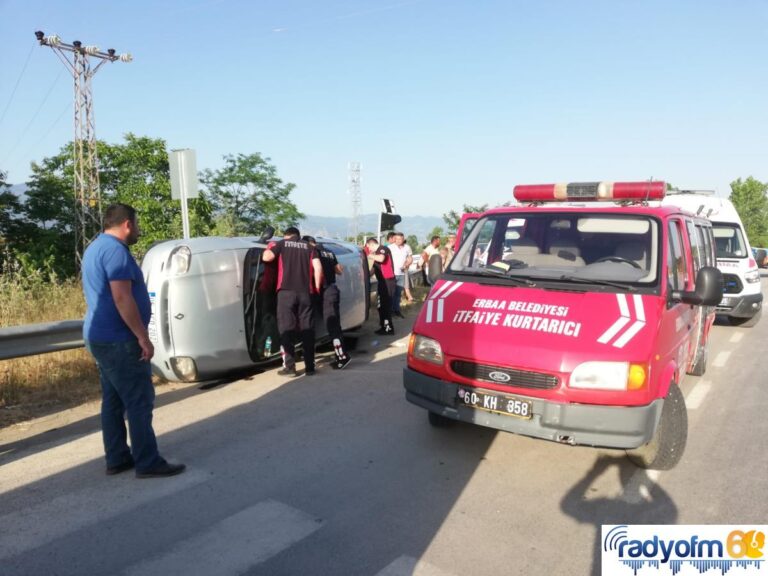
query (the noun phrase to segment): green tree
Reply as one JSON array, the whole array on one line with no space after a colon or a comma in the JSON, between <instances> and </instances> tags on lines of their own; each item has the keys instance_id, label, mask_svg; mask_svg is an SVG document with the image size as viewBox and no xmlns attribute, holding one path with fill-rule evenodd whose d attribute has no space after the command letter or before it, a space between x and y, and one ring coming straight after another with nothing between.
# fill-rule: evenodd
<instances>
[{"instance_id":1,"label":"green tree","mask_svg":"<svg viewBox=\"0 0 768 576\"><path fill-rule=\"evenodd\" d=\"M411 249L413 254L419 253L420 247L417 236L412 234L406 237L406 243Z\"/></svg>"},{"instance_id":2,"label":"green tree","mask_svg":"<svg viewBox=\"0 0 768 576\"><path fill-rule=\"evenodd\" d=\"M765 194L768 190L768 184L759 181L750 176L746 180L738 179L731 183L731 190L730 199L740 216L745 228L750 242L752 246L768 246L768 198Z\"/></svg>"},{"instance_id":3,"label":"green tree","mask_svg":"<svg viewBox=\"0 0 768 576\"><path fill-rule=\"evenodd\" d=\"M476 206L464 204L461 211L459 212L452 210L442 215L442 217L446 224L449 233L454 233L457 231L460 224L462 214L469 213L478 213L483 212L488 209L488 204L478 205Z\"/></svg>"},{"instance_id":4,"label":"green tree","mask_svg":"<svg viewBox=\"0 0 768 576\"><path fill-rule=\"evenodd\" d=\"M297 223L304 216L290 199L290 195L296 185L292 183L285 183L278 177L276 168L258 153L247 155L242 154L224 156L225 164L223 168L215 171L208 169L203 171L201 180L205 186L214 209L216 233L229 236L260 234L268 224L280 230Z\"/></svg>"},{"instance_id":5,"label":"green tree","mask_svg":"<svg viewBox=\"0 0 768 576\"><path fill-rule=\"evenodd\" d=\"M439 236L441 239L441 244L444 237L445 237L445 233L443 227L436 226L428 233L425 240L425 244L429 244L433 236Z\"/></svg>"},{"instance_id":6,"label":"green tree","mask_svg":"<svg viewBox=\"0 0 768 576\"><path fill-rule=\"evenodd\" d=\"M98 143L99 169L102 209L112 202L124 202L135 207L143 234L134 250L140 256L153 242L182 237L180 201L171 200L169 168L165 142L161 139L141 137L128 133L123 143L117 144ZM74 191L72 143L68 143L58 154L33 164L24 211L31 227L25 257L31 266L51 269L61 276L75 274L75 237L74 230L77 220L77 207ZM207 235L213 227L211 205L203 195L189 201L191 236Z\"/></svg>"},{"instance_id":7,"label":"green tree","mask_svg":"<svg viewBox=\"0 0 768 576\"><path fill-rule=\"evenodd\" d=\"M136 251L143 254L153 242L182 237L182 218L180 201L171 198L169 163L165 140L138 136L127 133L124 144L106 145L100 153L102 197L111 202L121 202L133 206L137 211L142 232ZM194 237L208 235L213 228L212 207L205 194L201 193L200 197L188 200L188 207L190 223L190 235Z\"/></svg>"},{"instance_id":8,"label":"green tree","mask_svg":"<svg viewBox=\"0 0 768 576\"><path fill-rule=\"evenodd\" d=\"M21 213L21 205L17 197L11 190L6 180L6 173L0 170L0 243L8 242L14 235L17 222Z\"/></svg>"}]
</instances>

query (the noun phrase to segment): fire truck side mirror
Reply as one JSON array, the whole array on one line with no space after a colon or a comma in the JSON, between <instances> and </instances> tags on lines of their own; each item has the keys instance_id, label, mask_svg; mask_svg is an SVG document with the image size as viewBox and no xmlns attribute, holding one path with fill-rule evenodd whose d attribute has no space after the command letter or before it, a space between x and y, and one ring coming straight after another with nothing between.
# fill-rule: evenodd
<instances>
[{"instance_id":1,"label":"fire truck side mirror","mask_svg":"<svg viewBox=\"0 0 768 576\"><path fill-rule=\"evenodd\" d=\"M431 286L435 283L438 278L442 273L443 262L440 254L433 254L429 259L425 272L427 284Z\"/></svg>"},{"instance_id":2,"label":"fire truck side mirror","mask_svg":"<svg viewBox=\"0 0 768 576\"><path fill-rule=\"evenodd\" d=\"M695 285L695 290L691 292L685 291L672 293L672 298L688 304L708 306L714 306L720 303L723 293L723 279L722 274L716 267L702 267L698 272Z\"/></svg>"}]
</instances>

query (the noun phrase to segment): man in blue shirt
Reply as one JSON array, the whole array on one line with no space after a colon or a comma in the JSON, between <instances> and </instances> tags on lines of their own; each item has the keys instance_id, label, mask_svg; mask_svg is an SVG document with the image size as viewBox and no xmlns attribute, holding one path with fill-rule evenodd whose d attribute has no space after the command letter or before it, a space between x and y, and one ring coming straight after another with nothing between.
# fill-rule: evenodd
<instances>
[{"instance_id":1,"label":"man in blue shirt","mask_svg":"<svg viewBox=\"0 0 768 576\"><path fill-rule=\"evenodd\" d=\"M155 393L151 378L150 360L155 353L147 331L151 313L151 305L142 272L127 247L136 243L140 234L135 209L123 203L108 206L104 216L104 231L85 250L82 265L82 280L87 309L84 325L84 337L87 348L97 362L102 392L101 422L106 458L106 474L112 475L135 468L137 478L165 477L181 473L186 467L182 464L170 464L159 455L152 420ZM131 444L128 448L124 414L128 420Z\"/></svg>"}]
</instances>

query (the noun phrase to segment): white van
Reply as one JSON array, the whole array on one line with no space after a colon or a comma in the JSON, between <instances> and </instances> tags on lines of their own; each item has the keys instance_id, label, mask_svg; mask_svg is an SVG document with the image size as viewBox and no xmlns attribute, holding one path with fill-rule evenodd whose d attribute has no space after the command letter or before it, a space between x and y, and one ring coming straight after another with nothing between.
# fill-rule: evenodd
<instances>
[{"instance_id":1,"label":"white van","mask_svg":"<svg viewBox=\"0 0 768 576\"><path fill-rule=\"evenodd\" d=\"M732 203L727 199L718 197L709 191L673 191L667 193L663 204L673 205L707 218L712 222L716 248L717 266L723 274L724 290L722 301L717 307L717 313L728 317L732 324L747 327L754 326L760 320L763 298L759 270L740 217Z\"/></svg>"}]
</instances>

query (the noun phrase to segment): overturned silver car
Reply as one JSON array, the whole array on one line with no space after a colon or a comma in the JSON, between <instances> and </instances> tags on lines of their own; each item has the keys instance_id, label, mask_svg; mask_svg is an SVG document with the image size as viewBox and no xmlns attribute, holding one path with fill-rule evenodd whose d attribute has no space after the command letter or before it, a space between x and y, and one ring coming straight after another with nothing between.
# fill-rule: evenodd
<instances>
[{"instance_id":1,"label":"overturned silver car","mask_svg":"<svg viewBox=\"0 0 768 576\"><path fill-rule=\"evenodd\" d=\"M280 353L276 316L276 263L262 263L262 254L269 240L255 237L208 237L163 242L150 247L143 259L141 265L153 308L148 334L155 347L155 354L152 360L153 372L171 381L197 381L215 378L274 360ZM367 262L362 250L353 244L331 239L317 238L318 242L335 254L345 273L337 278L341 299L340 310L342 330L349 331L360 327L368 318L369 288ZM315 322L318 343L328 336L319 310Z\"/></svg>"}]
</instances>

